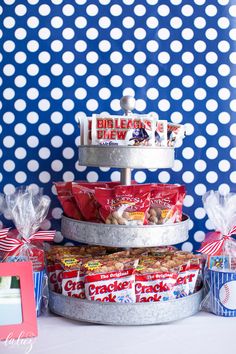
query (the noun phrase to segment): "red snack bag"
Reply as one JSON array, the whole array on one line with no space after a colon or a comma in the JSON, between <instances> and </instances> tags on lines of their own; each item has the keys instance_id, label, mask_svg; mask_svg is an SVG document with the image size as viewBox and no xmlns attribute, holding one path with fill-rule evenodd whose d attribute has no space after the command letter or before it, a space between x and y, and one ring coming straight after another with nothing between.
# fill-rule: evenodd
<instances>
[{"instance_id":1,"label":"red snack bag","mask_svg":"<svg viewBox=\"0 0 236 354\"><path fill-rule=\"evenodd\" d=\"M182 208L183 202L185 195L185 186L169 185L159 185L151 184L151 194L150 207L149 211L148 220L149 224L158 224L173 223L182 221Z\"/></svg>"},{"instance_id":2,"label":"red snack bag","mask_svg":"<svg viewBox=\"0 0 236 354\"><path fill-rule=\"evenodd\" d=\"M75 297L82 299L85 299L84 277L84 275L79 271L81 270L72 270L70 271L63 272L62 279L62 294L66 296Z\"/></svg>"},{"instance_id":3,"label":"red snack bag","mask_svg":"<svg viewBox=\"0 0 236 354\"><path fill-rule=\"evenodd\" d=\"M77 205L83 216L84 220L92 222L101 222L101 219L99 213L99 206L97 202L94 197L96 187L106 187L105 183L81 183L77 184L73 183L72 186L72 193L75 199Z\"/></svg>"},{"instance_id":4,"label":"red snack bag","mask_svg":"<svg viewBox=\"0 0 236 354\"><path fill-rule=\"evenodd\" d=\"M80 210L79 210L74 197L72 193L72 182L54 182L57 192L57 196L59 200L64 212L66 216L77 220L83 220L82 214L81 214Z\"/></svg>"},{"instance_id":5,"label":"red snack bag","mask_svg":"<svg viewBox=\"0 0 236 354\"><path fill-rule=\"evenodd\" d=\"M110 189L105 189L97 188L95 191L95 198L100 205L100 214L102 218L106 224L129 225L142 225L147 223L146 215L150 205L150 185L135 185L125 186L121 185Z\"/></svg>"},{"instance_id":6,"label":"red snack bag","mask_svg":"<svg viewBox=\"0 0 236 354\"><path fill-rule=\"evenodd\" d=\"M135 267L137 266L138 260L134 260L129 258L123 258L119 260L97 259L91 260L83 264L83 269L85 269L85 292L87 300L107 302L132 303L135 303Z\"/></svg>"}]
</instances>

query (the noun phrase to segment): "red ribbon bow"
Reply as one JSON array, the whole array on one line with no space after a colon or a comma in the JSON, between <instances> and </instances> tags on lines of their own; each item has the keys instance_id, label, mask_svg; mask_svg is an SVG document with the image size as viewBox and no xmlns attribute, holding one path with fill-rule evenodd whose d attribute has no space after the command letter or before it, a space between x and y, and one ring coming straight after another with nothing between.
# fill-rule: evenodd
<instances>
[{"instance_id":1,"label":"red ribbon bow","mask_svg":"<svg viewBox=\"0 0 236 354\"><path fill-rule=\"evenodd\" d=\"M223 235L223 237L219 240L209 242L198 250L198 252L212 256L217 255L219 251L221 251L225 242L230 239L232 239L231 235L236 234L236 227L235 225L227 235Z\"/></svg>"},{"instance_id":2,"label":"red ribbon bow","mask_svg":"<svg viewBox=\"0 0 236 354\"><path fill-rule=\"evenodd\" d=\"M11 237L7 236L9 229L10 228L8 228L0 230L0 251L9 252L15 251L17 249L25 244L30 243L31 243L32 240L42 242L47 241L53 241L55 235L55 231L39 231L32 235L27 239L23 238L22 239L18 239Z\"/></svg>"}]
</instances>

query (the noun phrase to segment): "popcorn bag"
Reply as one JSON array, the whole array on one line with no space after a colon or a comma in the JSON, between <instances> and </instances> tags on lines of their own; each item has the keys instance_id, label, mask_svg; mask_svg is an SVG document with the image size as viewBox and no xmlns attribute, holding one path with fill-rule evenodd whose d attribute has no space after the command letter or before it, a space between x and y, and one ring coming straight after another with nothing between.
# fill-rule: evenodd
<instances>
[{"instance_id":1,"label":"popcorn bag","mask_svg":"<svg viewBox=\"0 0 236 354\"><path fill-rule=\"evenodd\" d=\"M14 192L13 194L5 196L6 207L17 229L9 232L9 229L4 229L0 231L0 249L1 257L3 262L14 262L31 261L33 265L36 308L38 317L40 315L44 286L46 279L44 261L44 252L42 248L42 243L45 241L53 241L55 233L55 231L38 231L43 220L46 218L50 204L50 199L46 196L43 195L43 190L41 189L37 193L28 187L21 187Z\"/></svg>"},{"instance_id":2,"label":"popcorn bag","mask_svg":"<svg viewBox=\"0 0 236 354\"><path fill-rule=\"evenodd\" d=\"M236 317L236 240L231 236L236 234L236 194L232 193L223 196L219 192L209 191L203 197L203 201L204 207L213 226L215 231L208 234L199 251L206 255L206 267L204 277L204 284L206 296L202 303L202 308L217 315L228 317Z\"/></svg>"}]
</instances>

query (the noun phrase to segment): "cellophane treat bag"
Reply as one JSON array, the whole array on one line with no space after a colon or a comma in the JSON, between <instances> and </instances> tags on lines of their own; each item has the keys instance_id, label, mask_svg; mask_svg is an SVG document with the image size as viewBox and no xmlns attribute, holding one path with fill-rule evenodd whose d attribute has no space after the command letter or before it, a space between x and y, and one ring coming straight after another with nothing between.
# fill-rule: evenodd
<instances>
[{"instance_id":1,"label":"cellophane treat bag","mask_svg":"<svg viewBox=\"0 0 236 354\"><path fill-rule=\"evenodd\" d=\"M72 188L72 182L55 182L54 184L56 188L57 194L58 199L61 205L65 215L70 218L72 218L78 220L83 220L82 214L81 213L78 207L74 195L73 197Z\"/></svg>"},{"instance_id":2,"label":"cellophane treat bag","mask_svg":"<svg viewBox=\"0 0 236 354\"><path fill-rule=\"evenodd\" d=\"M142 225L147 224L147 212L149 208L150 204L150 185L134 185L126 186L120 185L111 189L95 188L95 198L100 205L100 214L102 219L106 224L125 225Z\"/></svg>"},{"instance_id":3,"label":"cellophane treat bag","mask_svg":"<svg viewBox=\"0 0 236 354\"><path fill-rule=\"evenodd\" d=\"M186 193L185 187L184 186L161 184L151 184L151 189L150 206L147 217L148 219L148 224L152 225L155 224L169 224L183 221L182 220L182 211L183 203Z\"/></svg>"},{"instance_id":4,"label":"cellophane treat bag","mask_svg":"<svg viewBox=\"0 0 236 354\"><path fill-rule=\"evenodd\" d=\"M39 231L40 226L46 217L47 216L50 204L50 199L43 194L42 188L37 191L29 187L20 187L12 194L5 196L6 203L8 212L17 229L9 232L8 232L7 236L0 239L0 248L4 253L3 261L9 262L32 261L34 280L36 305L37 315L40 315L43 296L44 285L47 280L45 273L45 267L43 245L43 241L53 241L55 233L54 231Z\"/></svg>"},{"instance_id":5,"label":"cellophane treat bag","mask_svg":"<svg viewBox=\"0 0 236 354\"><path fill-rule=\"evenodd\" d=\"M217 191L208 191L203 197L203 205L210 221L215 231L208 233L199 251L204 254L206 263L205 267L204 278L205 297L202 303L202 308L217 315L228 317L236 317L236 240L233 238L236 233L236 193L228 193L224 195L221 194Z\"/></svg>"},{"instance_id":6,"label":"cellophane treat bag","mask_svg":"<svg viewBox=\"0 0 236 354\"><path fill-rule=\"evenodd\" d=\"M155 146L155 136L156 118L150 115L140 115L134 114L125 116L99 115L94 114L92 118L92 145L112 145L135 146Z\"/></svg>"}]
</instances>

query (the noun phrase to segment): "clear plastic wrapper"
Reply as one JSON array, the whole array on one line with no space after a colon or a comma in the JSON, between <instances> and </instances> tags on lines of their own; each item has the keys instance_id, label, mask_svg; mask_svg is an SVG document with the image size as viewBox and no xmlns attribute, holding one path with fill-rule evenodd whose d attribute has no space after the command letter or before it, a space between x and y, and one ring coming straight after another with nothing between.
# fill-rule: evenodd
<instances>
[{"instance_id":1,"label":"clear plastic wrapper","mask_svg":"<svg viewBox=\"0 0 236 354\"><path fill-rule=\"evenodd\" d=\"M199 251L205 255L205 264L204 279L205 297L202 303L202 309L215 313L213 314L229 317L236 317L236 242L233 237L236 233L236 193L230 193L223 195L215 191L208 191L203 197L203 201L204 207L213 226L216 231L208 233Z\"/></svg>"},{"instance_id":2,"label":"clear plastic wrapper","mask_svg":"<svg viewBox=\"0 0 236 354\"><path fill-rule=\"evenodd\" d=\"M7 206L8 212L16 227L16 230L11 231L4 237L0 238L0 249L3 253L3 261L8 262L12 262L31 261L33 266L35 291L35 295L37 315L39 315L41 311L42 300L43 296L43 290L45 282L45 276L44 253L42 243L45 241L53 241L55 231L38 231L42 222L46 218L50 204L50 199L46 196L43 195L43 190L41 189L37 192L29 187L20 187L12 194L5 196L5 201Z\"/></svg>"}]
</instances>

